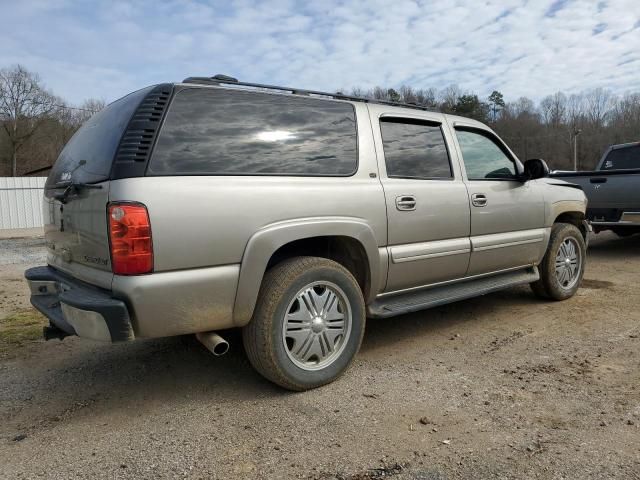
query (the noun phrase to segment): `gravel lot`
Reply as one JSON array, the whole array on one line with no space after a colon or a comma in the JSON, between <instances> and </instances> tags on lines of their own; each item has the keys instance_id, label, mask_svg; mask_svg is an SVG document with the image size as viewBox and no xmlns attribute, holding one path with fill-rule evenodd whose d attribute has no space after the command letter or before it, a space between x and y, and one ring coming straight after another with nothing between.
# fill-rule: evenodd
<instances>
[{"instance_id":1,"label":"gravel lot","mask_svg":"<svg viewBox=\"0 0 640 480\"><path fill-rule=\"evenodd\" d=\"M351 370L334 384L306 393L287 393L257 376L245 360L238 332L230 332L231 353L216 359L190 337L145 341L112 346L71 338L61 342L32 341L0 357L0 478L187 478L192 479L261 478L369 479L380 478L437 480L499 478L640 479L640 323L639 318L640 236L623 239L602 233L593 239L583 287L575 298L559 303L543 303L522 287L420 313L368 323L363 347ZM10 241L0 241L0 318L28 308L27 286L20 280L24 268L43 259L38 240Z\"/></svg>"},{"instance_id":2,"label":"gravel lot","mask_svg":"<svg viewBox=\"0 0 640 480\"><path fill-rule=\"evenodd\" d=\"M20 238L16 239L0 239L0 266L10 265L41 264L46 261L46 256L44 247L45 243L43 238Z\"/></svg>"}]
</instances>

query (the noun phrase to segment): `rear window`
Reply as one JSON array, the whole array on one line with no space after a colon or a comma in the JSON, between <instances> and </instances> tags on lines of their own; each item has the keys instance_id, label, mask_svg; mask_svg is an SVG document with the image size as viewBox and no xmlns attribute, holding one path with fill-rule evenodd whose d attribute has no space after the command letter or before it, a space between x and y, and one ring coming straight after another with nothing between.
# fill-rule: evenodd
<instances>
[{"instance_id":1,"label":"rear window","mask_svg":"<svg viewBox=\"0 0 640 480\"><path fill-rule=\"evenodd\" d=\"M640 145L635 146L627 147L612 150L607 156L601 168L601 170L640 169Z\"/></svg>"},{"instance_id":2,"label":"rear window","mask_svg":"<svg viewBox=\"0 0 640 480\"><path fill-rule=\"evenodd\" d=\"M284 175L351 176L357 170L357 144L355 112L353 106L348 103L278 94L218 89L191 88L181 91L174 97L150 162L148 173L154 175Z\"/></svg>"},{"instance_id":3,"label":"rear window","mask_svg":"<svg viewBox=\"0 0 640 480\"><path fill-rule=\"evenodd\" d=\"M54 165L47 181L47 187L70 180L81 183L96 183L108 179L116 151L122 136L135 110L146 95L153 87L149 87L132 93L110 104L90 118L75 134L65 146ZM80 166L81 161L86 162Z\"/></svg>"}]
</instances>

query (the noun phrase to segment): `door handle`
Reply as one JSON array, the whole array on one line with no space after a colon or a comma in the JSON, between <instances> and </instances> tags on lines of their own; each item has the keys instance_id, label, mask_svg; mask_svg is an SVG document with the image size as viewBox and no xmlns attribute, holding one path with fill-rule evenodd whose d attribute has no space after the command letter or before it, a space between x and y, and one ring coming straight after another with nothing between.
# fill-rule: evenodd
<instances>
[{"instance_id":1,"label":"door handle","mask_svg":"<svg viewBox=\"0 0 640 480\"><path fill-rule=\"evenodd\" d=\"M416 209L417 202L414 196L408 195L405 195L396 197L396 209L403 211L412 211Z\"/></svg>"},{"instance_id":2,"label":"door handle","mask_svg":"<svg viewBox=\"0 0 640 480\"><path fill-rule=\"evenodd\" d=\"M596 177L594 178L590 178L590 183L598 184L599 183L605 183L607 182L607 178L605 177Z\"/></svg>"},{"instance_id":3,"label":"door handle","mask_svg":"<svg viewBox=\"0 0 640 480\"><path fill-rule=\"evenodd\" d=\"M471 198L472 200L472 205L476 207L482 207L486 206L488 202L487 197L483 194L473 194Z\"/></svg>"}]
</instances>

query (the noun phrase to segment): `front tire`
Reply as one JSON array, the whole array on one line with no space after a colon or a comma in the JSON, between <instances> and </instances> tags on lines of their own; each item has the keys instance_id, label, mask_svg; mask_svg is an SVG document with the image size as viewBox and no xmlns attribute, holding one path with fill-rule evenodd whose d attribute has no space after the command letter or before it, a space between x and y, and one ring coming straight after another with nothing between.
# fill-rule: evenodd
<instances>
[{"instance_id":1,"label":"front tire","mask_svg":"<svg viewBox=\"0 0 640 480\"><path fill-rule=\"evenodd\" d=\"M360 287L351 273L341 265L331 260L318 257L296 257L278 264L266 273L262 283L253 317L250 322L243 330L243 341L248 358L256 370L269 380L287 389L301 391L315 388L333 381L346 371L360 347L365 328L365 305Z\"/></svg>"},{"instance_id":2,"label":"front tire","mask_svg":"<svg viewBox=\"0 0 640 480\"><path fill-rule=\"evenodd\" d=\"M575 225L563 223L555 223L552 228L548 247L544 257L539 267L540 279L530 285L536 295L544 299L563 300L572 297L580 286L584 272L586 257L586 244L581 232Z\"/></svg>"}]
</instances>

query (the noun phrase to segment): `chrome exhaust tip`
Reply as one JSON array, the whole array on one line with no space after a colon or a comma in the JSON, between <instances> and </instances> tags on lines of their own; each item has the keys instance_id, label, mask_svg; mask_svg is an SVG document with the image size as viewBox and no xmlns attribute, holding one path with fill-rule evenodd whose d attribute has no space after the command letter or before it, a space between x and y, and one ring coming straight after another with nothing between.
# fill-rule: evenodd
<instances>
[{"instance_id":1,"label":"chrome exhaust tip","mask_svg":"<svg viewBox=\"0 0 640 480\"><path fill-rule=\"evenodd\" d=\"M196 337L200 343L201 343L212 353L216 356L221 356L227 353L229 349L229 343L225 340L219 335L215 332L211 331L212 332L202 332L196 333Z\"/></svg>"}]
</instances>

